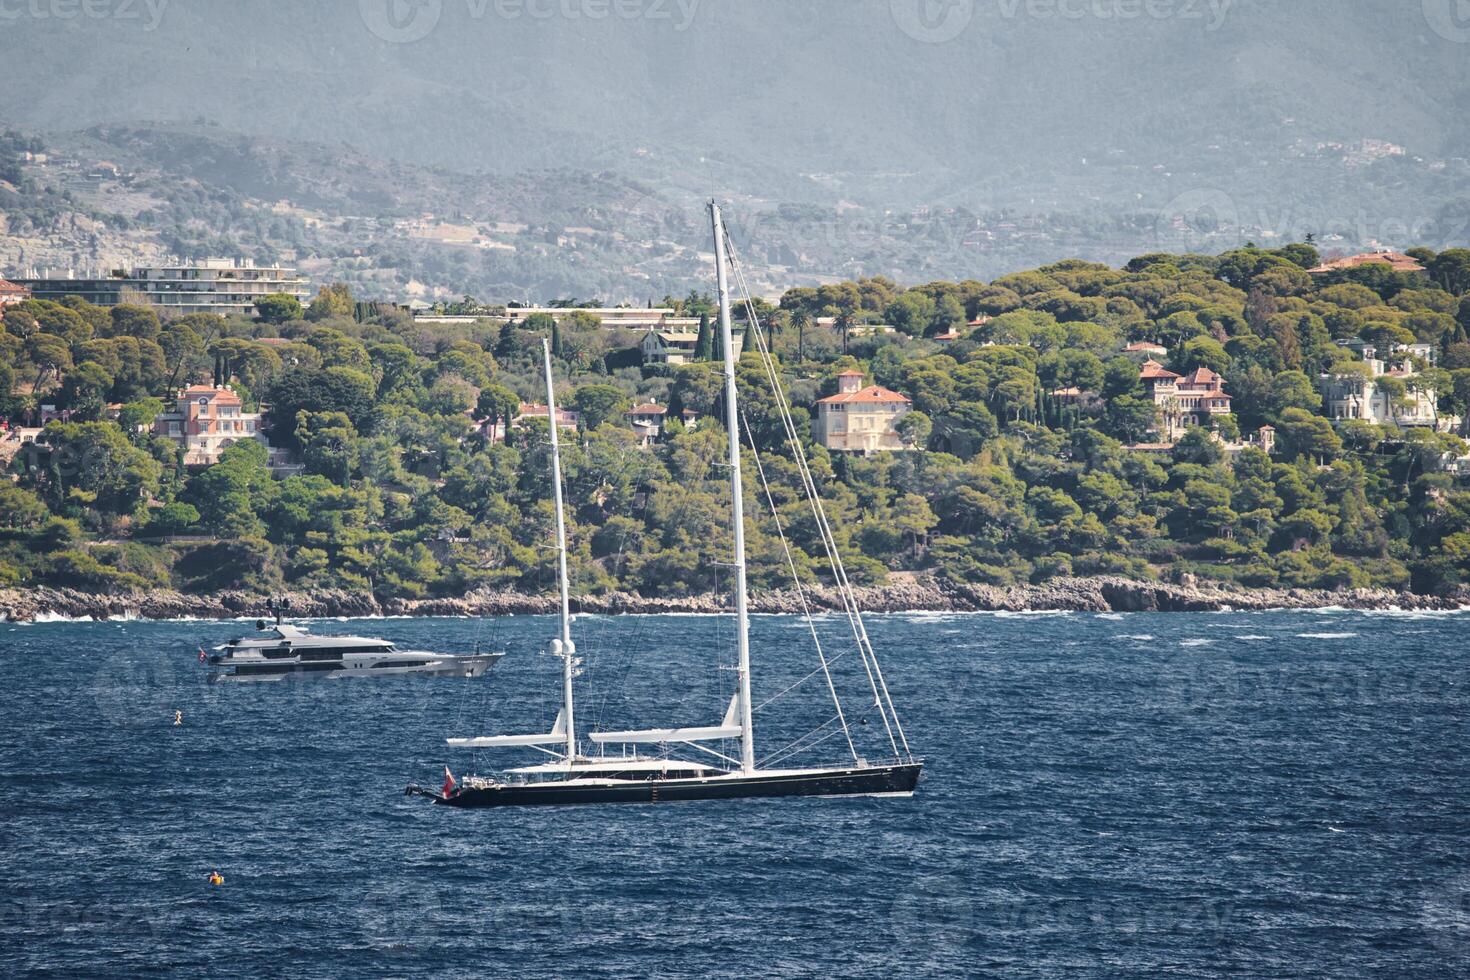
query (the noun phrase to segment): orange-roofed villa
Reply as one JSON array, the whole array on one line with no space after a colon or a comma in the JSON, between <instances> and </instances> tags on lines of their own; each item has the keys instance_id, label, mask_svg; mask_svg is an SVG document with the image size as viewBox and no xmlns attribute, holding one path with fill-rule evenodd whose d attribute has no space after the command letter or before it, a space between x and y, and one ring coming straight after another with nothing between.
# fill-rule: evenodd
<instances>
[{"instance_id":1,"label":"orange-roofed villa","mask_svg":"<svg viewBox=\"0 0 1470 980\"><path fill-rule=\"evenodd\" d=\"M660 437L668 410L666 406L658 404L655 399L648 402L637 405L625 412L625 416L637 435L641 445L650 445Z\"/></svg>"},{"instance_id":2,"label":"orange-roofed villa","mask_svg":"<svg viewBox=\"0 0 1470 980\"><path fill-rule=\"evenodd\" d=\"M27 288L0 278L0 317L3 317L3 310L6 306L18 304L32 298L31 291Z\"/></svg>"},{"instance_id":3,"label":"orange-roofed villa","mask_svg":"<svg viewBox=\"0 0 1470 980\"><path fill-rule=\"evenodd\" d=\"M512 429L523 424L526 420L535 418L546 419L549 413L545 403L531 403L521 402L516 415L511 421ZM558 406L556 414L558 430L575 432L580 426L580 412ZM504 442L508 434L502 420L496 420L493 425L487 418L479 427L481 433L492 442Z\"/></svg>"},{"instance_id":4,"label":"orange-roofed villa","mask_svg":"<svg viewBox=\"0 0 1470 980\"><path fill-rule=\"evenodd\" d=\"M156 416L153 433L178 443L183 448L185 466L207 466L218 462L222 451L237 441L247 439L258 441L271 450L264 431L261 412L244 412L242 400L231 387L196 383L179 391L172 409ZM272 451L272 466L284 465L284 455L279 451Z\"/></svg>"},{"instance_id":5,"label":"orange-roofed villa","mask_svg":"<svg viewBox=\"0 0 1470 980\"><path fill-rule=\"evenodd\" d=\"M827 449L867 453L910 449L896 429L897 422L912 409L910 398L878 385L864 386L862 372L850 370L838 374L838 393L816 401L817 415L814 430L815 439Z\"/></svg>"}]
</instances>

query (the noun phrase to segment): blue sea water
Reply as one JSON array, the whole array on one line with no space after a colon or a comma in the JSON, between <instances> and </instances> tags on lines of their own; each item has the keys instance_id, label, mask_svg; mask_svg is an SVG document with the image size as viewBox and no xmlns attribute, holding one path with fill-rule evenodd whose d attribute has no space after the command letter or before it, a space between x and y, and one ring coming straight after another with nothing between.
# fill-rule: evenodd
<instances>
[{"instance_id":1,"label":"blue sea water","mask_svg":"<svg viewBox=\"0 0 1470 980\"><path fill-rule=\"evenodd\" d=\"M928 765L913 799L789 800L557 809L450 810L401 794L405 783L535 761L525 755L452 752L445 735L546 731L556 714L558 663L539 652L554 626L547 618L317 621L315 632L357 632L444 651L496 644L510 653L484 680L409 678L278 685L204 685L196 650L248 630L248 623L0 623L0 975L557 976L1450 976L1470 969L1470 779L1464 615L1322 612L1236 614L890 615L868 620L909 740ZM607 726L715 723L731 691L729 622L714 617L579 617L581 722ZM758 755L768 756L833 716L803 622L792 617L755 618L756 702L797 686L757 712ZM844 622L828 616L819 625L861 752L876 759L886 741L879 715L863 707L857 658L841 656ZM837 727L827 739L792 764L842 759L848 750Z\"/></svg>"}]
</instances>

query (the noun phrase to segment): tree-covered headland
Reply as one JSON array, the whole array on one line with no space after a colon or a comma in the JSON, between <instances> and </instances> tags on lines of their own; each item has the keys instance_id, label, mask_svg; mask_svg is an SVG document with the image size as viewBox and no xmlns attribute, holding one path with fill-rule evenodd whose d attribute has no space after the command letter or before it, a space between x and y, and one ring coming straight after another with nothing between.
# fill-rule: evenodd
<instances>
[{"instance_id":1,"label":"tree-covered headland","mask_svg":"<svg viewBox=\"0 0 1470 980\"><path fill-rule=\"evenodd\" d=\"M757 302L851 574L873 584L898 570L922 570L956 580L1007 584L1086 574L1175 579L1188 575L1249 586L1394 587L1446 592L1470 578L1470 488L1458 474L1463 428L1448 420L1470 418L1470 250L1412 251L1423 272L1397 272L1382 263L1315 274L1316 249L1301 244L1207 255L1143 255L1119 269L1073 260L995 279L900 287L882 277L788 291L776 306ZM347 588L400 597L457 595L484 585L540 591L553 583L545 417L522 416L521 404L541 402L540 337L552 338L561 404L579 412L579 430L564 449L574 578L578 591L670 595L716 589L728 551L717 364L640 365L637 335L603 328L592 315L432 325L332 286L306 307L283 296L260 302L257 317L196 314L162 320L151 308L29 301L6 309L0 340L0 405L9 478L0 482L0 586L53 585L104 591L170 586L186 590ZM289 452L290 466L272 468L263 443L241 438L212 465L194 467L153 423L183 385L227 383L250 411L265 408L271 444ZM908 451L854 457L810 444L813 407L849 368L913 400L901 429ZM740 366L747 418L801 575L818 580L820 545L750 344ZM1203 366L1224 376L1232 411L1172 437L1125 346L1145 341L1168 349L1162 363L1179 375ZM1359 374L1392 406L1428 399L1439 425L1330 418L1322 379ZM753 584L784 586L788 574L765 496L748 483ZM622 413L650 399L670 409L661 439L643 446ZM1362 358L1365 342L1398 368L1376 376ZM669 301L688 316L711 311L706 295ZM45 421L33 444L20 445L15 429ZM718 355L702 334L698 354Z\"/></svg>"}]
</instances>

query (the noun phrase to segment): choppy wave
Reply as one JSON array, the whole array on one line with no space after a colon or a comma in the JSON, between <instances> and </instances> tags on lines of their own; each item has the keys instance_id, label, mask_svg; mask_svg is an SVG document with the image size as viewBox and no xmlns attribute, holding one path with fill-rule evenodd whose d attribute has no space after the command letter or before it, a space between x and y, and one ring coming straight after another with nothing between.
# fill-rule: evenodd
<instances>
[{"instance_id":1,"label":"choppy wave","mask_svg":"<svg viewBox=\"0 0 1470 980\"><path fill-rule=\"evenodd\" d=\"M89 615L77 617L72 617L49 611L43 611L35 614L31 621L36 624L65 623L91 623L97 621Z\"/></svg>"},{"instance_id":2,"label":"choppy wave","mask_svg":"<svg viewBox=\"0 0 1470 980\"><path fill-rule=\"evenodd\" d=\"M404 782L536 760L535 751L465 754L446 751L444 735L548 731L559 699L559 666L543 656L547 616L504 616L500 641L518 650L483 680L409 678L358 685L206 686L186 655L200 633L224 634L230 625L53 623L0 637L0 745L5 745L5 880L14 886L2 911L10 976L86 963L90 973L124 976L247 962L257 974L440 976L513 962L521 974L791 974L825 961L829 972L929 977L964 968L1067 977L1089 967L1126 976L1217 973L1223 955L1240 975L1451 975L1463 952L1463 835L1426 831L1464 825L1463 720L1470 712L1459 620L1432 619L1406 628L1290 612L1219 619L1128 615L1129 636L1113 621L886 617L881 625L887 682L928 775L912 799L769 801L459 814L401 795ZM727 621L650 615L588 628L583 727L701 723L724 710L733 677L718 668ZM799 740L831 714L820 673L756 716L762 754ZM817 667L794 616L757 627L782 642L761 645L754 681L759 699L795 684ZM888 749L858 657L832 658L860 752L873 759ZM447 618L380 625L407 645L467 640L479 624ZM1372 640L1371 669L1342 669L1355 643L1324 643L1295 633L1353 629ZM654 919L675 903L655 942L629 942L629 918ZM797 761L816 765L848 758L840 734ZM1270 846L1212 846L1244 828ZM282 847L282 830L311 838L310 849ZM1210 637L1216 645L1181 651L1177 641ZM1269 628L1273 643L1231 643ZM589 655L601 644L614 654L593 669ZM1128 641L1159 637L1157 656ZM211 889L204 877L217 866L227 884ZM1324 772L1350 795L1322 792ZM1352 896L1374 896L1371 915Z\"/></svg>"},{"instance_id":3,"label":"choppy wave","mask_svg":"<svg viewBox=\"0 0 1470 980\"><path fill-rule=\"evenodd\" d=\"M1354 632L1309 632L1296 634L1297 638L1308 639L1333 640L1355 638L1361 634Z\"/></svg>"},{"instance_id":4,"label":"choppy wave","mask_svg":"<svg viewBox=\"0 0 1470 980\"><path fill-rule=\"evenodd\" d=\"M1067 610L1031 610L999 610L989 613L998 618L1045 617L1065 617L1078 615L1075 611Z\"/></svg>"}]
</instances>

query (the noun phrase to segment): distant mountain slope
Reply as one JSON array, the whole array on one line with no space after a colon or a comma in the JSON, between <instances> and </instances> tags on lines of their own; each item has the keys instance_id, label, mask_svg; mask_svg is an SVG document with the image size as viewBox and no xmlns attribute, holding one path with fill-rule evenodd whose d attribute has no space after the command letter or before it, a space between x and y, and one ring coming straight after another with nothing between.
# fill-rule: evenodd
<instances>
[{"instance_id":1,"label":"distant mountain slope","mask_svg":"<svg viewBox=\"0 0 1470 980\"><path fill-rule=\"evenodd\" d=\"M689 194L722 192L828 204L837 195L875 207L937 203L972 208L1031 206L1034 198L1067 197L1070 183L1088 183L1101 163L1197 172L1200 183L1237 195L1270 185L1294 196L1306 192L1285 153L1296 142L1387 140L1427 160L1470 155L1470 48L1431 15L1454 0L1385 4L1331 0L1165 0L1147 5L1098 2L1059 4L1017 0L749 0L734 5L680 0L625 0L635 16L596 16L591 4L470 0L386 0L310 5L278 0L227 4L166 4L154 30L142 3L136 20L20 17L0 34L0 117L44 130L124 121L213 121L224 128L275 138L349 144L376 155L476 172L510 173L550 168L609 169ZM925 38L952 13L964 22L953 40L925 44ZM1122 182L1105 195L1151 194L1152 187ZM407 44L383 37L417 37L420 14L433 29ZM1350 196L1329 206L1350 211L1363 201Z\"/></svg>"},{"instance_id":2,"label":"distant mountain slope","mask_svg":"<svg viewBox=\"0 0 1470 980\"><path fill-rule=\"evenodd\" d=\"M83 131L44 134L47 162L13 161L23 176L17 187L0 182L0 274L30 267L115 267L175 256L236 255L295 263L320 281L348 280L363 296L433 300L473 295L496 300L574 297L639 302L708 285L708 231L697 191L609 169L548 169L476 174L391 160L349 147L246 135L210 125L100 125ZM803 197L743 194L718 185L754 287L768 294L842 277L882 274L901 282L993 277L1071 256L1114 263L1158 249L1219 251L1246 241L1281 242L1312 232L1326 248L1358 249L1370 243L1447 245L1470 238L1470 165L1414 158L1393 143L1297 141L1285 151L1302 189L1273 189L1265 178L1244 176L1230 192L1206 177L1220 157L1261 152L1250 146L1207 145L1178 151L1179 164L1144 166L1106 154L1088 162L1089 176L1052 180L1013 169L984 184L984 207L953 207L940 185L933 201L911 207L869 206L844 198L841 172L813 178L818 190ZM117 166L122 179L97 174L101 161ZM1353 211L1339 205L1349 196L1369 202ZM1001 186L1022 204L1002 204Z\"/></svg>"}]
</instances>

